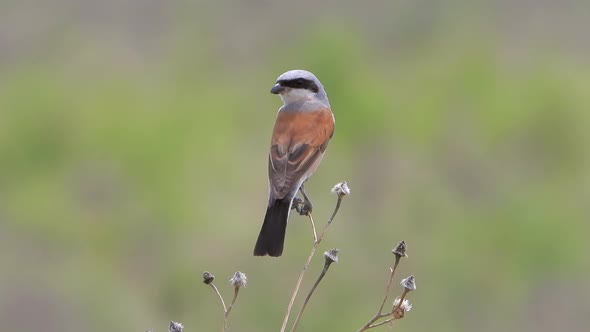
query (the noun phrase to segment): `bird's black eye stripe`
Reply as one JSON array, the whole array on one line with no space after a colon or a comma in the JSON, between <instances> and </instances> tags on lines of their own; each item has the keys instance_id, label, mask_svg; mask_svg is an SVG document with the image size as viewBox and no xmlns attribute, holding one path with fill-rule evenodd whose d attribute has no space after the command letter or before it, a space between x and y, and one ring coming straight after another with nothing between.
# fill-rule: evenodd
<instances>
[{"instance_id":1,"label":"bird's black eye stripe","mask_svg":"<svg viewBox=\"0 0 590 332\"><path fill-rule=\"evenodd\" d=\"M320 90L319 89L315 82L311 80L303 78L296 78L298 79L284 80L280 80L276 83L278 83L282 86L300 89L306 89L316 93Z\"/></svg>"}]
</instances>

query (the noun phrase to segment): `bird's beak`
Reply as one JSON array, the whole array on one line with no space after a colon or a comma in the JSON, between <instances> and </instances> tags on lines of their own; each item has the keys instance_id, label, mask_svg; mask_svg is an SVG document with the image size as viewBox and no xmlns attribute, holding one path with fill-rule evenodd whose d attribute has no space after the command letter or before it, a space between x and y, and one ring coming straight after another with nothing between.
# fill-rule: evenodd
<instances>
[{"instance_id":1,"label":"bird's beak","mask_svg":"<svg viewBox=\"0 0 590 332\"><path fill-rule=\"evenodd\" d=\"M277 83L271 88L270 92L273 94L279 94L286 89L284 87Z\"/></svg>"}]
</instances>

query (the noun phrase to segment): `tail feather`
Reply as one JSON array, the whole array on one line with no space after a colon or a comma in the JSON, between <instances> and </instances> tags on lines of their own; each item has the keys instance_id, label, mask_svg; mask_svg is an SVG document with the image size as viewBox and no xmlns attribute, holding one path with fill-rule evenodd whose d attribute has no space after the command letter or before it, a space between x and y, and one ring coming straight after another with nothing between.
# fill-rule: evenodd
<instances>
[{"instance_id":1,"label":"tail feather","mask_svg":"<svg viewBox=\"0 0 590 332\"><path fill-rule=\"evenodd\" d=\"M287 198L282 199L278 199L268 205L263 224L261 229L255 246L254 253L255 256L263 256L268 255L274 257L278 257L282 254L286 231L287 223L291 205L291 199Z\"/></svg>"}]
</instances>

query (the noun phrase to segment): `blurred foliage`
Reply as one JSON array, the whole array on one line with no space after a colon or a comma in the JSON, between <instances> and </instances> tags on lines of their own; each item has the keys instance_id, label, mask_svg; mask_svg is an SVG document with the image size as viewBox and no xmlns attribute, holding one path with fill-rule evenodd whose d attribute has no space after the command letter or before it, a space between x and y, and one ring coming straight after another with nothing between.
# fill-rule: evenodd
<instances>
[{"instance_id":1,"label":"blurred foliage","mask_svg":"<svg viewBox=\"0 0 590 332\"><path fill-rule=\"evenodd\" d=\"M230 326L239 331L271 331L280 326L290 292L312 243L307 219L291 216L284 257L275 260L250 257L261 224L267 195L266 164L269 135L280 100L268 93L277 75L288 69L303 68L314 71L326 86L337 121L336 132L321 168L308 184L319 225L330 215L336 198L328 194L332 184L346 179L352 190L320 250L339 247L340 260L310 303L300 330L346 331L358 328L376 311L393 257L389 251L399 240L407 240L410 256L400 269L400 277L415 273L419 289L409 297L414 307L397 328L415 331L577 330L590 324L590 275L588 205L590 178L590 67L583 50L502 44L483 15L455 21L450 8L428 7L427 2L375 9L357 18L366 23L375 17L372 34L350 23L357 7L329 11L320 6L318 20L287 18L277 26L276 12L259 1L252 8L204 9L195 4L141 12L149 23L159 16L179 18L160 32L157 24L139 24L121 13L120 23L130 19L130 27L94 17L93 25L69 20L52 30L47 43L16 56L0 57L0 321L6 330L45 331L165 330L168 320L182 321L190 332L217 329L223 317L216 299L199 279L205 269L216 275L223 292L232 293L223 283L237 270L245 271L249 282L232 314ZM247 18L260 16L265 19L225 30L224 22L242 19L241 10ZM309 283L324 265L319 255L308 275ZM141 31L161 42L143 47ZM245 37L264 32L268 39L251 39ZM394 25L383 17L390 12L397 21Z\"/></svg>"}]
</instances>

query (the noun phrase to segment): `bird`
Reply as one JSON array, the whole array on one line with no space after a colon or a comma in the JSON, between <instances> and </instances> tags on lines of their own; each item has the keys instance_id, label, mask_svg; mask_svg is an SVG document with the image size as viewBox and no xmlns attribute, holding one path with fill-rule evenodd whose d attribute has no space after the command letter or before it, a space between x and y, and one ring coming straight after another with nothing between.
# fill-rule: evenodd
<instances>
[{"instance_id":1,"label":"bird","mask_svg":"<svg viewBox=\"0 0 590 332\"><path fill-rule=\"evenodd\" d=\"M280 257L283 252L287 223L294 199L299 191L303 194L306 208L311 211L312 205L303 188L303 184L315 172L323 158L329 142L333 135L335 126L335 119L325 90L318 78L311 72L304 70L290 70L280 75L269 92L279 95L284 104L278 111L273 129L268 160L268 173L269 193L267 210L264 219L254 250L254 256L263 256Z\"/></svg>"}]
</instances>

